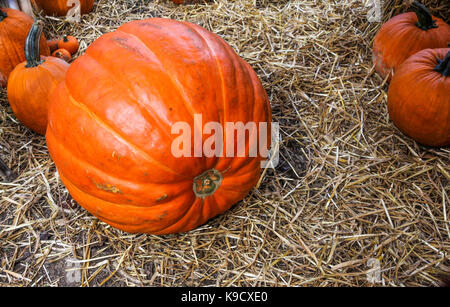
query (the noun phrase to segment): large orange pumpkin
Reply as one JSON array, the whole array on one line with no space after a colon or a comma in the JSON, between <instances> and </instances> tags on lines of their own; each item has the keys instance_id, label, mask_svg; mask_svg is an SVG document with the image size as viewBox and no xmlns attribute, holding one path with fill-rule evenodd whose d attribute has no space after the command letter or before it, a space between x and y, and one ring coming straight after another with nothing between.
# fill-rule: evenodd
<instances>
[{"instance_id":1,"label":"large orange pumpkin","mask_svg":"<svg viewBox=\"0 0 450 307\"><path fill-rule=\"evenodd\" d=\"M372 56L376 71L383 79L387 77L389 82L394 70L409 57L419 51L428 48L446 48L450 40L450 25L441 19L432 15L426 7L415 0L412 5L414 12L408 12L395 16L383 25L377 33L374 39Z\"/></svg>"},{"instance_id":2,"label":"large orange pumpkin","mask_svg":"<svg viewBox=\"0 0 450 307\"><path fill-rule=\"evenodd\" d=\"M37 20L32 27L26 40L25 47L25 53L26 61L16 66L10 75L8 82L7 90L8 100L14 113L21 123L30 129L40 134L44 135L47 127L47 119L49 95L58 83L62 81L69 66L65 61L51 56L45 57L39 55L39 40L43 29Z\"/></svg>"},{"instance_id":3,"label":"large orange pumpkin","mask_svg":"<svg viewBox=\"0 0 450 307\"><path fill-rule=\"evenodd\" d=\"M68 0L33 0L38 10L43 10L46 15L66 16L69 10L74 5L68 5ZM81 14L85 14L89 13L92 9L94 5L94 0L79 0L81 7ZM74 1L69 2L74 4Z\"/></svg>"},{"instance_id":4,"label":"large orange pumpkin","mask_svg":"<svg viewBox=\"0 0 450 307\"><path fill-rule=\"evenodd\" d=\"M218 123L219 127L225 127L225 123L254 122L257 128L262 123L268 123L268 131L256 129L268 139L259 138L263 149L270 143L270 127L271 113L268 98L256 74L248 64L236 54L228 44L218 36L195 24L167 19L152 18L123 24L116 31L103 35L89 46L85 53L71 64L65 79L52 95L49 113L49 124L46 135L49 152L57 167L61 179L77 202L94 215L113 226L125 231L159 234L182 232L193 229L226 210L245 197L258 181L260 175L262 155L249 155L249 149L257 145L248 138L244 141L246 154L242 156L207 157L197 152L196 157L175 157L172 146L181 135L171 129L175 125L183 123L199 134L200 128L207 130L206 123ZM188 148L191 154L195 144L205 145L211 135L205 135L195 141L193 133L184 140L194 140ZM233 138L225 136L223 152L234 150Z\"/></svg>"},{"instance_id":5,"label":"large orange pumpkin","mask_svg":"<svg viewBox=\"0 0 450 307\"><path fill-rule=\"evenodd\" d=\"M0 8L0 87L6 86L9 75L16 65L20 64L21 62L25 61L25 52L24 54L25 41L29 31L33 23L33 19L24 13L18 10L6 8ZM46 39L44 35L42 35L40 45L41 46L40 53L43 55L49 55L50 51L47 45Z\"/></svg>"},{"instance_id":6,"label":"large orange pumpkin","mask_svg":"<svg viewBox=\"0 0 450 307\"><path fill-rule=\"evenodd\" d=\"M389 114L394 124L404 133L418 142L425 145L432 146L446 146L450 145L450 48L441 48L437 49L426 49L419 52L409 58L402 64L398 68L391 82L388 93L388 106Z\"/></svg>"}]
</instances>

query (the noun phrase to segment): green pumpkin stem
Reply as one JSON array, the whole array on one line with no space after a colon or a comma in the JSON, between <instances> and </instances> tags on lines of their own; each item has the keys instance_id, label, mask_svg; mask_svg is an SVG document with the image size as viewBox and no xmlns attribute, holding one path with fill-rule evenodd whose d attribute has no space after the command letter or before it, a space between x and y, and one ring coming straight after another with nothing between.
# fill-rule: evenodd
<instances>
[{"instance_id":1,"label":"green pumpkin stem","mask_svg":"<svg viewBox=\"0 0 450 307\"><path fill-rule=\"evenodd\" d=\"M0 9L0 22L4 20L4 19L8 17L7 13Z\"/></svg>"},{"instance_id":2,"label":"green pumpkin stem","mask_svg":"<svg viewBox=\"0 0 450 307\"><path fill-rule=\"evenodd\" d=\"M425 31L433 28L437 28L438 27L433 19L433 17L431 13L428 8L419 2L415 0L412 4L412 8L416 14L418 18L418 23L417 21L416 26Z\"/></svg>"},{"instance_id":3,"label":"green pumpkin stem","mask_svg":"<svg viewBox=\"0 0 450 307\"><path fill-rule=\"evenodd\" d=\"M436 60L438 60L438 64L434 70L442 74L443 76L448 77L450 76L450 51L449 51L443 60L439 59Z\"/></svg>"},{"instance_id":4,"label":"green pumpkin stem","mask_svg":"<svg viewBox=\"0 0 450 307\"><path fill-rule=\"evenodd\" d=\"M35 67L45 62L41 59L40 52L40 41L42 32L42 28L40 20L36 20L33 24L29 32L25 42L25 56L27 64L26 65L27 68Z\"/></svg>"},{"instance_id":5,"label":"green pumpkin stem","mask_svg":"<svg viewBox=\"0 0 450 307\"><path fill-rule=\"evenodd\" d=\"M2 173L4 177L5 177L7 181L13 181L16 177L16 176L8 167L4 161L0 158L0 173Z\"/></svg>"}]
</instances>

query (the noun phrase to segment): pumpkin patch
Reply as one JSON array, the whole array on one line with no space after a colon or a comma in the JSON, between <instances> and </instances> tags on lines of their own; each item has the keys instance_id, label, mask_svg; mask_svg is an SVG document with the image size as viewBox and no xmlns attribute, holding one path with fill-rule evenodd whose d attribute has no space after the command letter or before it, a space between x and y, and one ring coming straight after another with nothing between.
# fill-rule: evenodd
<instances>
[{"instance_id":1,"label":"pumpkin patch","mask_svg":"<svg viewBox=\"0 0 450 307\"><path fill-rule=\"evenodd\" d=\"M0 84L0 143L0 284L9 287L142 287L158 292L160 287L182 289L167 298L168 303L237 301L258 302L281 301L269 291L275 287L439 287L445 285L448 269L450 150L450 38L448 34L450 2L445 0L369 0L365 1L281 0L98 0L0 0ZM189 287L234 287L226 294L200 292ZM23 4L33 4L33 11L26 14ZM79 3L83 16L74 13Z\"/></svg>"}]
</instances>

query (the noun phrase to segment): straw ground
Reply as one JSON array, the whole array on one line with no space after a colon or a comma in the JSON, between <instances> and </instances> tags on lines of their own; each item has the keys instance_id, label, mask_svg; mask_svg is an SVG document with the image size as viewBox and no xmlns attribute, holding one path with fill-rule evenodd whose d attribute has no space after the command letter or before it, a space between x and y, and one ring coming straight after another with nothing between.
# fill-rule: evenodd
<instances>
[{"instance_id":1,"label":"straw ground","mask_svg":"<svg viewBox=\"0 0 450 307\"><path fill-rule=\"evenodd\" d=\"M123 233L99 221L74 202L61 182L47 150L44 138L32 133L19 123L10 109L5 90L0 94L0 155L19 176L14 182L0 182L0 284L31 286L309 286L437 286L450 269L449 254L450 148L435 149L418 145L395 128L389 118L386 106L387 84L374 73L371 61L371 42L381 22L368 22L369 7L359 0L328 1L316 0L279 1L257 0L216 0L206 4L178 6L168 1L98 0L92 14L83 16L81 24L69 24L61 18L46 17L45 33L50 39L68 32L81 40L79 56L94 39L128 21L152 17L165 17L194 22L216 33L226 40L257 72L270 98L274 121L281 123L280 166L265 172L259 186L229 211L191 232L165 236ZM403 1L385 0L382 20L409 8ZM432 0L433 12L444 15L449 11L442 1Z\"/></svg>"}]
</instances>

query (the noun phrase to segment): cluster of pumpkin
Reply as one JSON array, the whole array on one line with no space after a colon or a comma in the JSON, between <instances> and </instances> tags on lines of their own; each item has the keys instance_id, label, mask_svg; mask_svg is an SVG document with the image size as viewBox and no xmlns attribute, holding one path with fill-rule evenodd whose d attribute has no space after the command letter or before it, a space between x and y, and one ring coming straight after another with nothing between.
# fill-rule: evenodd
<instances>
[{"instance_id":1,"label":"cluster of pumpkin","mask_svg":"<svg viewBox=\"0 0 450 307\"><path fill-rule=\"evenodd\" d=\"M393 123L405 134L421 144L438 147L450 145L450 25L441 19L432 15L428 9L418 1L413 1L412 6L414 12L403 13L393 17L381 27L374 39L373 50L373 60L377 73L389 82L388 99L388 110Z\"/></svg>"},{"instance_id":2,"label":"cluster of pumpkin","mask_svg":"<svg viewBox=\"0 0 450 307\"><path fill-rule=\"evenodd\" d=\"M13 23L14 27L1 32L30 29L26 39L11 35L23 43L16 46L8 42L14 50L6 54L16 55L24 48L26 61L16 66L9 76L7 92L12 109L20 121L32 130L45 135L49 152L58 170L58 174L72 196L80 205L103 221L124 231L163 234L187 231L193 229L226 210L245 197L258 182L264 157L260 153L255 156L248 154L251 146L268 151L271 140L271 110L268 97L258 77L249 64L239 57L230 45L217 35L195 24L164 18L154 18L133 21L122 25L115 31L103 35L89 45L85 52L69 64L56 57L49 56L49 47L38 21L32 24L24 18L15 19L19 12L1 8L4 17L0 23L1 28ZM237 138L223 146L227 156L174 156L172 144L180 137L170 132L176 123L188 123L191 128L200 128L195 119L200 113L203 123L221 123L223 128L226 123L254 123L258 130L255 134L262 139L256 144L250 144L250 139L242 146ZM247 151L245 156L228 156L230 149L237 152L239 145ZM259 132L262 123L270 126ZM195 146L187 145L189 151ZM190 136L183 141L192 141Z\"/></svg>"},{"instance_id":3,"label":"cluster of pumpkin","mask_svg":"<svg viewBox=\"0 0 450 307\"><path fill-rule=\"evenodd\" d=\"M68 62L71 60L73 55L78 51L79 47L79 43L77 39L73 36L69 35L65 35L60 39L51 39L47 41L48 46L50 50L52 56L60 58Z\"/></svg>"},{"instance_id":4,"label":"cluster of pumpkin","mask_svg":"<svg viewBox=\"0 0 450 307\"><path fill-rule=\"evenodd\" d=\"M22 9L30 7L23 4L31 2L21 2L17 4L9 0L8 7L0 8L0 30L5 34L0 39L0 82L0 86L7 86L8 100L15 115L25 126L40 134L45 134L47 123L48 101L49 95L56 85L63 80L72 56L78 51L79 45L78 41L75 37L66 35L60 39L47 40L42 31L42 25L39 20L34 21L28 14L33 13ZM38 9L43 9L46 14L64 15L69 8L57 10L58 1L53 2L54 6L49 6L50 1L33 1Z\"/></svg>"}]
</instances>

